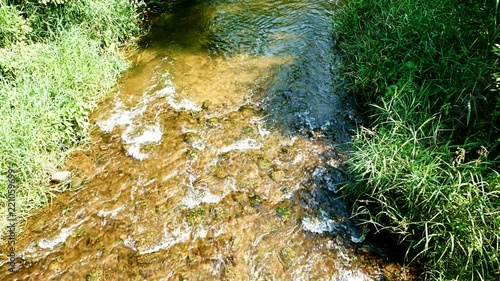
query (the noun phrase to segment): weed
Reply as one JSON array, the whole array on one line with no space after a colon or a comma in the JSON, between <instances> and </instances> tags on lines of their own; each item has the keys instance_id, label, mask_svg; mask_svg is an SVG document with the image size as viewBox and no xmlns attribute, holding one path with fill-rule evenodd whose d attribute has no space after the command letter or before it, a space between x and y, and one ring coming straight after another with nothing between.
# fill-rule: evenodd
<instances>
[{"instance_id":1,"label":"weed","mask_svg":"<svg viewBox=\"0 0 500 281\"><path fill-rule=\"evenodd\" d=\"M348 163L352 179L343 189L353 205L353 212L360 222L389 233L408 247L407 261L425 261L427 265L426 278L438 280L492 280L498 278L497 270L500 266L500 212L500 176L498 172L498 147L500 132L496 125L497 116L500 100L487 91L496 65L491 49L499 34L497 0L484 1L376 0L350 0L342 4L334 19L339 36L339 44L344 52L343 72L351 82L352 90L361 102L374 103L369 119L371 130L361 130L354 139L354 150Z\"/></svg>"}]
</instances>

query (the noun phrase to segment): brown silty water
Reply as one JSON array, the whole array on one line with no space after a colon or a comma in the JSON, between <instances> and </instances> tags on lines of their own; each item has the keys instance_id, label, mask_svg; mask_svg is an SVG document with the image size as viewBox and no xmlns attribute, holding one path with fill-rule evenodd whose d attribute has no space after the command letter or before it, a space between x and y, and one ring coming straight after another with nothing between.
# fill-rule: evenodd
<instances>
[{"instance_id":1,"label":"brown silty water","mask_svg":"<svg viewBox=\"0 0 500 281\"><path fill-rule=\"evenodd\" d=\"M372 254L359 242L364 238L352 225L345 207L338 198L336 182L343 179L343 162L347 156L338 147L348 136L349 120L352 116L342 92L336 92L335 59L329 56L334 45L329 19L332 4L321 1L268 3L264 1L238 2L181 3L156 20L150 35L134 58L133 66L124 76L115 92L111 93L92 115L95 125L92 145L72 156L66 166L74 175L75 190L59 194L48 207L28 220L26 229L18 239L18 256L15 274L6 273L9 266L3 257L1 271L4 279L21 280L379 280L383 274L393 280L411 280L404 268Z\"/></svg>"}]
</instances>

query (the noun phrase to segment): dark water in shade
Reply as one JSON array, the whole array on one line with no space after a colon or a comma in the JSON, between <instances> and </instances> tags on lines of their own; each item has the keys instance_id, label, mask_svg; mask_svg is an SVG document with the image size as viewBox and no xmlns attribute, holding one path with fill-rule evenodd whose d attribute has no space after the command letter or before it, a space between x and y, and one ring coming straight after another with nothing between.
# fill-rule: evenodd
<instances>
[{"instance_id":1,"label":"dark water in shade","mask_svg":"<svg viewBox=\"0 0 500 281\"><path fill-rule=\"evenodd\" d=\"M343 180L345 154L339 147L348 142L353 116L343 85L337 74L338 61L330 16L335 7L328 1L249 1L207 1L174 5L171 11L155 18L150 36L145 37L131 67L117 87L91 116L95 125L92 145L73 155L65 167L73 173L75 190L57 195L52 204L28 220L26 229L18 240L18 261L15 274L7 274L6 256L1 256L1 276L16 280L379 280L384 275L390 280L410 280L405 268L373 255L361 244L362 233L354 227L344 205L338 198L337 183Z\"/></svg>"}]
</instances>

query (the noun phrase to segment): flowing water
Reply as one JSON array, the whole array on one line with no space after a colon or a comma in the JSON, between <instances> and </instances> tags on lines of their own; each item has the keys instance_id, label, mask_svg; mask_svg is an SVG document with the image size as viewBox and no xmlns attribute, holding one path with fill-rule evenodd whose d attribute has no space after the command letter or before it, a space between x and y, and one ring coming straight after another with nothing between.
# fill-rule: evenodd
<instances>
[{"instance_id":1,"label":"flowing water","mask_svg":"<svg viewBox=\"0 0 500 281\"><path fill-rule=\"evenodd\" d=\"M380 280L384 278L406 280L404 268L372 254L361 242L363 235L353 225L337 191L336 184L344 179L345 150L354 116L338 72L331 18L334 4L323 0L305 0L301 1L227 0L175 4L170 11L154 19L152 30L133 59L133 65L116 88L91 116L95 124L92 144L86 149L74 154L66 166L74 175L73 183L77 190L59 194L49 206L28 220L26 229L18 240L18 256L15 274L7 274L6 256L2 256L1 276L15 280Z\"/></svg>"}]
</instances>

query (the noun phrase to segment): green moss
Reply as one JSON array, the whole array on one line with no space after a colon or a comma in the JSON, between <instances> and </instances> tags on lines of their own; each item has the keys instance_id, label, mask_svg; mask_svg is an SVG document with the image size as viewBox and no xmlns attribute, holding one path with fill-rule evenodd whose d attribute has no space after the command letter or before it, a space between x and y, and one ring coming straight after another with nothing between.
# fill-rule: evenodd
<instances>
[{"instance_id":1,"label":"green moss","mask_svg":"<svg viewBox=\"0 0 500 281\"><path fill-rule=\"evenodd\" d=\"M255 129L253 127L249 126L245 126L242 130L243 134L250 134L254 133Z\"/></svg>"},{"instance_id":2,"label":"green moss","mask_svg":"<svg viewBox=\"0 0 500 281\"><path fill-rule=\"evenodd\" d=\"M260 196L256 195L250 198L250 206L254 208L259 208L262 202L262 198L261 200Z\"/></svg>"},{"instance_id":3,"label":"green moss","mask_svg":"<svg viewBox=\"0 0 500 281\"><path fill-rule=\"evenodd\" d=\"M197 224L201 222L205 219L206 216L204 208L200 207L189 210L188 213L187 211L186 217L189 223L193 224Z\"/></svg>"},{"instance_id":4,"label":"green moss","mask_svg":"<svg viewBox=\"0 0 500 281\"><path fill-rule=\"evenodd\" d=\"M279 207L276 209L276 213L281 219L286 220L291 216L291 212L289 208L285 207Z\"/></svg>"}]
</instances>

